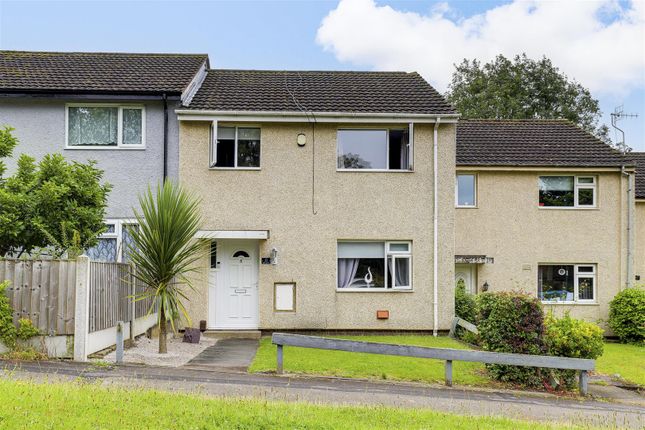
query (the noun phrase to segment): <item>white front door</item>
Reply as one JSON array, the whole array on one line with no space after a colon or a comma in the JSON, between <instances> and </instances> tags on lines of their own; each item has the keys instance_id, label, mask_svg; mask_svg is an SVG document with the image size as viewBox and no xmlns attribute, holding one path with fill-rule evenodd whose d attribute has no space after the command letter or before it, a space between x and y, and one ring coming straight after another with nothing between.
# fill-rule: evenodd
<instances>
[{"instance_id":1,"label":"white front door","mask_svg":"<svg viewBox=\"0 0 645 430\"><path fill-rule=\"evenodd\" d=\"M461 281L464 284L466 292L473 294L477 293L476 292L476 268L474 264L455 264L455 283L456 287Z\"/></svg>"},{"instance_id":2,"label":"white front door","mask_svg":"<svg viewBox=\"0 0 645 430\"><path fill-rule=\"evenodd\" d=\"M218 329L258 329L258 242L254 240L217 240L217 269L211 269L209 283L209 328Z\"/></svg>"}]
</instances>

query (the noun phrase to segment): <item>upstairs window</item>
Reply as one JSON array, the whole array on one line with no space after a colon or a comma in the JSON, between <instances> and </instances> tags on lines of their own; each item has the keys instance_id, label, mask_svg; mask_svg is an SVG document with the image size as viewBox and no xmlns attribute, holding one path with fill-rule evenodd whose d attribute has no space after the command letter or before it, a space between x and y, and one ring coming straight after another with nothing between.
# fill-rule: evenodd
<instances>
[{"instance_id":1,"label":"upstairs window","mask_svg":"<svg viewBox=\"0 0 645 430\"><path fill-rule=\"evenodd\" d=\"M337 131L337 169L344 170L412 170L412 146L409 140L409 131L405 129L342 129Z\"/></svg>"},{"instance_id":2,"label":"upstairs window","mask_svg":"<svg viewBox=\"0 0 645 430\"><path fill-rule=\"evenodd\" d=\"M455 202L457 207L476 207L476 174L458 174L456 180Z\"/></svg>"},{"instance_id":3,"label":"upstairs window","mask_svg":"<svg viewBox=\"0 0 645 430\"><path fill-rule=\"evenodd\" d=\"M596 207L596 176L539 176L539 207L592 208Z\"/></svg>"},{"instance_id":4,"label":"upstairs window","mask_svg":"<svg viewBox=\"0 0 645 430\"><path fill-rule=\"evenodd\" d=\"M142 148L145 144L145 112L143 106L92 105L67 105L67 148Z\"/></svg>"},{"instance_id":5,"label":"upstairs window","mask_svg":"<svg viewBox=\"0 0 645 430\"><path fill-rule=\"evenodd\" d=\"M246 127L218 127L211 152L211 168L220 168L256 169L260 168L260 148L261 150L260 128Z\"/></svg>"}]
</instances>

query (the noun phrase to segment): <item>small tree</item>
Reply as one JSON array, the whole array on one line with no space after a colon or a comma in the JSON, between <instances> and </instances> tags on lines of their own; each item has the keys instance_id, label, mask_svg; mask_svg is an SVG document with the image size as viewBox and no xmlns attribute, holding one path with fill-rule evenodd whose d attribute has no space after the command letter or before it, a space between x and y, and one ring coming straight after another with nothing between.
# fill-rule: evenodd
<instances>
[{"instance_id":1,"label":"small tree","mask_svg":"<svg viewBox=\"0 0 645 430\"><path fill-rule=\"evenodd\" d=\"M196 263L201 256L203 247L194 238L201 221L199 213L200 200L180 186L168 180L158 186L155 194L149 189L139 197L141 213L135 210L135 217L139 225L139 229L132 229L132 243L127 245L131 260L136 266L135 277L146 285L146 291L137 296L137 301L153 296L154 302L149 312L157 308L160 333L159 338L159 353L167 353L167 322L170 321L173 332L177 332L173 321L182 314L191 323L183 302L189 300L183 291L184 287L193 288L188 275L197 270Z\"/></svg>"},{"instance_id":2,"label":"small tree","mask_svg":"<svg viewBox=\"0 0 645 430\"><path fill-rule=\"evenodd\" d=\"M462 63L457 65L447 92L447 98L465 118L478 119L567 119L606 142L610 143L608 126L599 124L601 113L598 100L592 97L589 90L574 80L571 80L556 67L545 57L539 60L531 60L524 54L511 59L500 55L490 62L482 65L479 61L464 59Z\"/></svg>"},{"instance_id":3,"label":"small tree","mask_svg":"<svg viewBox=\"0 0 645 430\"><path fill-rule=\"evenodd\" d=\"M11 176L4 178L5 166L0 159L0 256L13 253L29 253L39 248L48 248L58 258L73 248L87 248L96 244L97 238L104 228L104 216L110 185L101 183L103 171L95 167L95 162L83 163L66 161L61 154L46 155L38 164L35 159L23 154L18 159L16 172ZM7 127L0 131L0 158L10 158L18 142L12 134L12 129Z\"/></svg>"}]
</instances>

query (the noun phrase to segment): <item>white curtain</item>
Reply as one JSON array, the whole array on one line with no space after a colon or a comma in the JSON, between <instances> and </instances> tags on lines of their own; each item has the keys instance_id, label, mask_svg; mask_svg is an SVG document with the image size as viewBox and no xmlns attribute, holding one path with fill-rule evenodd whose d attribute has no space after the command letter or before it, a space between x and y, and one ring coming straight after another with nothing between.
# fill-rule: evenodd
<instances>
[{"instance_id":1,"label":"white curtain","mask_svg":"<svg viewBox=\"0 0 645 430\"><path fill-rule=\"evenodd\" d=\"M354 258L340 258L338 261L338 288L348 288L351 284L356 274L359 264L360 259Z\"/></svg>"}]
</instances>

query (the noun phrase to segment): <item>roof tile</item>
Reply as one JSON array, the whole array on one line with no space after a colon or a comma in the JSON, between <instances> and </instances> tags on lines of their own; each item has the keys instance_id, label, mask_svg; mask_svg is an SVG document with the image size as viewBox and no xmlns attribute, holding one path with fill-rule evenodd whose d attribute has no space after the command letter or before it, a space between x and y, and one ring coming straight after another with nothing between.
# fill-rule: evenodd
<instances>
[{"instance_id":1,"label":"roof tile","mask_svg":"<svg viewBox=\"0 0 645 430\"><path fill-rule=\"evenodd\" d=\"M121 53L78 53L7 51L0 51L0 91L21 91L121 93L181 93L189 84L201 66L208 61L207 55L197 54L143 54Z\"/></svg>"},{"instance_id":2,"label":"roof tile","mask_svg":"<svg viewBox=\"0 0 645 430\"><path fill-rule=\"evenodd\" d=\"M614 167L626 164L633 165L633 160L567 120L462 120L457 125L457 147L456 164L462 166L504 166L549 167Z\"/></svg>"},{"instance_id":3,"label":"roof tile","mask_svg":"<svg viewBox=\"0 0 645 430\"><path fill-rule=\"evenodd\" d=\"M445 114L456 114L454 108L430 85L418 73L394 72L299 71L217 70L208 70L205 81L190 103L189 109L199 110L289 112L304 110L316 112Z\"/></svg>"}]
</instances>

